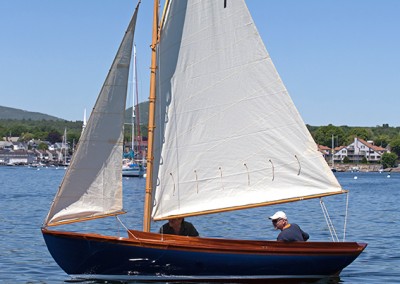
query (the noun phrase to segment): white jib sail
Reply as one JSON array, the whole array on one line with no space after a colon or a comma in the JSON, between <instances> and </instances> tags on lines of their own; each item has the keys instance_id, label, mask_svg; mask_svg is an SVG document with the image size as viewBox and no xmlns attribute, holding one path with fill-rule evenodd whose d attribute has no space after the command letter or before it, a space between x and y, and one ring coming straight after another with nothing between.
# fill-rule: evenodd
<instances>
[{"instance_id":1,"label":"white jib sail","mask_svg":"<svg viewBox=\"0 0 400 284\"><path fill-rule=\"evenodd\" d=\"M122 175L123 129L129 71L138 6L137 7L126 32L91 114L85 129L82 134L78 146L45 221L45 225L54 225L115 214L122 211Z\"/></svg>"},{"instance_id":2,"label":"white jib sail","mask_svg":"<svg viewBox=\"0 0 400 284\"><path fill-rule=\"evenodd\" d=\"M185 1L173 1L167 10L161 33L158 56L158 70L155 143L154 204L152 216L155 220L165 219L169 216L186 216L265 205L299 198L340 193L342 189L323 158L293 103L266 50L244 1L189 0Z\"/></svg>"}]
</instances>

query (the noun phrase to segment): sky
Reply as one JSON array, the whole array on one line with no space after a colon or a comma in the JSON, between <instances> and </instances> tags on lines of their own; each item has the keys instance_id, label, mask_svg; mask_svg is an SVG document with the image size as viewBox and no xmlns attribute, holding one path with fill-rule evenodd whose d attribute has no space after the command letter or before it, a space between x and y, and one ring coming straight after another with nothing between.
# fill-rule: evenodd
<instances>
[{"instance_id":1,"label":"sky","mask_svg":"<svg viewBox=\"0 0 400 284\"><path fill-rule=\"evenodd\" d=\"M400 0L248 0L247 5L270 55L305 123L315 126L329 125L374 126L385 124L400 126L399 106L400 100ZM14 0L0 2L0 105L24 110L44 113L68 120L83 120L84 109L90 113L116 52L137 2L132 0ZM140 102L148 99L152 10L153 0L142 0L135 34ZM132 105L132 99L128 98L127 105Z\"/></svg>"}]
</instances>

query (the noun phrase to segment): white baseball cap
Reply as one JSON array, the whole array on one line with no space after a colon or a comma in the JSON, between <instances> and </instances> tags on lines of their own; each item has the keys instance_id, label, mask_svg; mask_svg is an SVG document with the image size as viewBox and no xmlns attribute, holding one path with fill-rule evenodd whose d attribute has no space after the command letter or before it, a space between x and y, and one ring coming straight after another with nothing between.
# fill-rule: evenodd
<instances>
[{"instance_id":1,"label":"white baseball cap","mask_svg":"<svg viewBox=\"0 0 400 284\"><path fill-rule=\"evenodd\" d=\"M287 220L286 214L282 211L277 211L274 215L269 217L269 219L274 220L280 219L284 219Z\"/></svg>"}]
</instances>

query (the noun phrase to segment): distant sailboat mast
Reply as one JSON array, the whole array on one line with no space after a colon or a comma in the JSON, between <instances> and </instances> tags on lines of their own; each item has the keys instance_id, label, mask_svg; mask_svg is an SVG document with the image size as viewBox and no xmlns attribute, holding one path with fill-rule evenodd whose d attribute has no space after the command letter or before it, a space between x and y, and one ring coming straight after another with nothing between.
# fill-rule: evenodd
<instances>
[{"instance_id":1,"label":"distant sailboat mast","mask_svg":"<svg viewBox=\"0 0 400 284\"><path fill-rule=\"evenodd\" d=\"M63 165L65 165L67 164L67 130L65 127L64 132L61 148L61 152L62 158L61 163L62 161Z\"/></svg>"},{"instance_id":2,"label":"distant sailboat mast","mask_svg":"<svg viewBox=\"0 0 400 284\"><path fill-rule=\"evenodd\" d=\"M334 136L332 133L332 152L331 150L332 158L332 169L334 169Z\"/></svg>"},{"instance_id":3,"label":"distant sailboat mast","mask_svg":"<svg viewBox=\"0 0 400 284\"><path fill-rule=\"evenodd\" d=\"M131 90L132 94L132 103L131 118L130 122L131 128L131 136L130 153L137 153L135 150L135 129L136 117L135 112L136 114L135 103L138 100L134 98L137 98L137 81L136 77L137 71L135 64L136 66L136 47L134 44L133 48L134 56L133 55L132 78ZM134 156L131 156L132 159L134 159ZM125 123L123 124L127 124L129 123Z\"/></svg>"},{"instance_id":4,"label":"distant sailboat mast","mask_svg":"<svg viewBox=\"0 0 400 284\"><path fill-rule=\"evenodd\" d=\"M132 150L134 154L135 152L134 148L135 140L135 94L137 91L137 87L134 86L137 85L136 80L136 70L135 66L136 62L136 47L134 44L134 61L133 72L132 99L132 107L131 126L132 124L131 131L131 152Z\"/></svg>"},{"instance_id":5,"label":"distant sailboat mast","mask_svg":"<svg viewBox=\"0 0 400 284\"><path fill-rule=\"evenodd\" d=\"M138 89L138 85L137 64L136 49L136 45L134 45L134 59L133 57L134 63L133 67L134 69L134 89L135 99L133 99L133 120L134 120L136 116L136 121L133 123L136 123L136 128L137 136L136 142L137 140L137 153L140 153L141 149L141 140L140 119L140 114L139 101L138 93L139 93ZM136 109L135 105L137 105L138 106Z\"/></svg>"},{"instance_id":6,"label":"distant sailboat mast","mask_svg":"<svg viewBox=\"0 0 400 284\"><path fill-rule=\"evenodd\" d=\"M83 132L86 127L87 122L86 113L86 109L85 107L84 112L83 121L81 134L81 136Z\"/></svg>"}]
</instances>

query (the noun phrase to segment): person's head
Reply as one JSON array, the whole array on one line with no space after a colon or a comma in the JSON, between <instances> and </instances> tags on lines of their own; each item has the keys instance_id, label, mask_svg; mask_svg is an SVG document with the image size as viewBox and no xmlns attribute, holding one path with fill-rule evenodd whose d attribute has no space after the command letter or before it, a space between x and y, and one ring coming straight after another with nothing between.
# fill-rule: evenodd
<instances>
[{"instance_id":1,"label":"person's head","mask_svg":"<svg viewBox=\"0 0 400 284\"><path fill-rule=\"evenodd\" d=\"M170 226L174 228L176 227L180 227L181 224L183 220L183 218L176 218L172 219L169 219L168 222Z\"/></svg>"},{"instance_id":2,"label":"person's head","mask_svg":"<svg viewBox=\"0 0 400 284\"><path fill-rule=\"evenodd\" d=\"M275 229L277 229L281 230L285 227L287 223L287 219L286 214L282 211L277 211L274 215L269 217L269 220L270 218Z\"/></svg>"}]
</instances>

